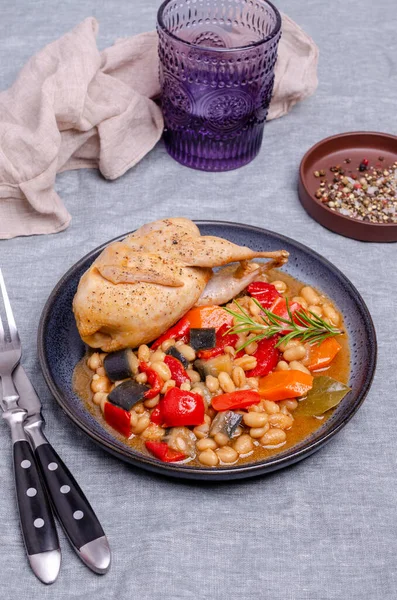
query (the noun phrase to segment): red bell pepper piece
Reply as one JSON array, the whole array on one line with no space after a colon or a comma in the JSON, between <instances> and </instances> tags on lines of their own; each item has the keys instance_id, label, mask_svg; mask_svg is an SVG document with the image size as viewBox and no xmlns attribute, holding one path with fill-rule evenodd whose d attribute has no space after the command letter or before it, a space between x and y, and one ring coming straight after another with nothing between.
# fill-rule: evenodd
<instances>
[{"instance_id":1,"label":"red bell pepper piece","mask_svg":"<svg viewBox=\"0 0 397 600\"><path fill-rule=\"evenodd\" d=\"M174 462L183 460L187 457L182 453L177 451L169 447L166 442L151 441L147 441L145 444L146 448L157 458L164 462Z\"/></svg>"},{"instance_id":2,"label":"red bell pepper piece","mask_svg":"<svg viewBox=\"0 0 397 600\"><path fill-rule=\"evenodd\" d=\"M250 284L247 288L249 295L254 298L265 308L269 309L270 307L276 299L282 297L273 284L268 283L259 281L255 281Z\"/></svg>"},{"instance_id":3,"label":"red bell pepper piece","mask_svg":"<svg viewBox=\"0 0 397 600\"><path fill-rule=\"evenodd\" d=\"M216 333L216 344L215 348L210 349L206 350L202 350L198 352L198 357L204 359L204 360L223 354L226 346L230 346L235 347L238 341L238 334L231 334L225 333L230 329L230 325L224 324Z\"/></svg>"},{"instance_id":4,"label":"red bell pepper piece","mask_svg":"<svg viewBox=\"0 0 397 600\"><path fill-rule=\"evenodd\" d=\"M276 315L289 320L289 316L287 308L287 303L285 298L281 297L276 299L273 303L269 309L269 311ZM302 307L298 302L293 302L288 304L290 312L293 316L296 311L303 311Z\"/></svg>"},{"instance_id":5,"label":"red bell pepper piece","mask_svg":"<svg viewBox=\"0 0 397 600\"><path fill-rule=\"evenodd\" d=\"M190 328L190 324L189 320L184 317L175 324L175 325L170 328L156 340L153 343L151 347L152 350L159 348L164 341L171 339L187 341L187 336Z\"/></svg>"},{"instance_id":6,"label":"red bell pepper piece","mask_svg":"<svg viewBox=\"0 0 397 600\"><path fill-rule=\"evenodd\" d=\"M184 391L175 387L170 389L160 401L160 407L162 419L162 423L165 427L182 426L192 426L201 425L204 421L205 406L202 397L198 394L188 391Z\"/></svg>"},{"instance_id":7,"label":"red bell pepper piece","mask_svg":"<svg viewBox=\"0 0 397 600\"><path fill-rule=\"evenodd\" d=\"M253 355L257 360L257 366L245 373L249 377L264 376L271 372L276 366L279 360L280 352L276 345L278 340L278 336L274 336L268 339L264 338L258 342L258 349Z\"/></svg>"},{"instance_id":8,"label":"red bell pepper piece","mask_svg":"<svg viewBox=\"0 0 397 600\"><path fill-rule=\"evenodd\" d=\"M163 418L162 420L161 410L159 405L157 405L152 411L150 418L150 420L154 423L161 426Z\"/></svg>"},{"instance_id":9,"label":"red bell pepper piece","mask_svg":"<svg viewBox=\"0 0 397 600\"><path fill-rule=\"evenodd\" d=\"M170 355L166 355L164 359L164 363L169 367L171 374L171 378L176 382L176 386L180 386L183 382L190 382L190 379L185 369L180 361L174 357Z\"/></svg>"},{"instance_id":10,"label":"red bell pepper piece","mask_svg":"<svg viewBox=\"0 0 397 600\"><path fill-rule=\"evenodd\" d=\"M146 373L148 383L152 386L151 389L147 390L144 395L144 399L151 399L159 394L164 384L163 380L161 378L155 370L151 368L148 364L144 362L139 362L139 368L141 372Z\"/></svg>"},{"instance_id":11,"label":"red bell pepper piece","mask_svg":"<svg viewBox=\"0 0 397 600\"><path fill-rule=\"evenodd\" d=\"M222 411L245 408L254 404L258 404L261 399L258 392L254 390L241 390L236 392L226 393L213 397L211 404L216 411Z\"/></svg>"},{"instance_id":12,"label":"red bell pepper piece","mask_svg":"<svg viewBox=\"0 0 397 600\"><path fill-rule=\"evenodd\" d=\"M104 417L106 422L112 427L124 436L129 437L131 434L130 413L124 409L120 407L116 406L109 402L106 402L104 408Z\"/></svg>"}]
</instances>

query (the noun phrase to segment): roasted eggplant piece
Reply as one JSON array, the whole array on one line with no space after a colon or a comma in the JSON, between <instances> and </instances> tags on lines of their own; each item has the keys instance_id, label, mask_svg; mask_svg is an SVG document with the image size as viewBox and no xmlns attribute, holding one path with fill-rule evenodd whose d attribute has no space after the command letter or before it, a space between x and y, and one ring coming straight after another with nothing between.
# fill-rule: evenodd
<instances>
[{"instance_id":1,"label":"roasted eggplant piece","mask_svg":"<svg viewBox=\"0 0 397 600\"><path fill-rule=\"evenodd\" d=\"M216 332L215 328L190 328L190 346L195 350L202 350L214 348L216 345Z\"/></svg>"},{"instance_id":2,"label":"roasted eggplant piece","mask_svg":"<svg viewBox=\"0 0 397 600\"><path fill-rule=\"evenodd\" d=\"M136 404L144 399L145 393L150 389L149 386L138 383L132 380L126 380L111 391L108 396L108 401L115 405L128 411Z\"/></svg>"},{"instance_id":3,"label":"roasted eggplant piece","mask_svg":"<svg viewBox=\"0 0 397 600\"><path fill-rule=\"evenodd\" d=\"M181 352L174 346L170 346L165 353L175 358L181 362L185 369L189 367L189 362Z\"/></svg>"},{"instance_id":4,"label":"roasted eggplant piece","mask_svg":"<svg viewBox=\"0 0 397 600\"><path fill-rule=\"evenodd\" d=\"M138 359L130 348L107 354L104 360L103 366L108 377L111 381L118 381L126 379L134 375L138 372Z\"/></svg>"},{"instance_id":5,"label":"roasted eggplant piece","mask_svg":"<svg viewBox=\"0 0 397 600\"><path fill-rule=\"evenodd\" d=\"M242 420L242 415L234 412L235 411L225 411L223 412L219 412L213 420L209 434L212 436L216 435L217 433L221 433L225 434L231 439L236 429L240 424Z\"/></svg>"},{"instance_id":6,"label":"roasted eggplant piece","mask_svg":"<svg viewBox=\"0 0 397 600\"><path fill-rule=\"evenodd\" d=\"M217 377L220 372L224 371L230 375L231 375L232 371L232 362L230 356L225 354L224 354L208 359L209 360L197 359L194 363L194 368L198 371L203 381L207 375L211 375Z\"/></svg>"}]
</instances>

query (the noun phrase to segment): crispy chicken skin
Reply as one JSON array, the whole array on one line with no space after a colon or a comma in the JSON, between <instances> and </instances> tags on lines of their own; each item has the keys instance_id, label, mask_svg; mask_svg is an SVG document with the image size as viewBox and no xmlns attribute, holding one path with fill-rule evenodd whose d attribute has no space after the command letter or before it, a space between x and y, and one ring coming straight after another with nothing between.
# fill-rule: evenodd
<instances>
[{"instance_id":1,"label":"crispy chicken skin","mask_svg":"<svg viewBox=\"0 0 397 600\"><path fill-rule=\"evenodd\" d=\"M218 276L220 285L218 296L216 278L208 293L203 292L213 275L212 268L238 261L246 261L258 257L270 258L279 264L286 262L288 255L285 251L273 252L257 252L236 245L224 239L210 236L201 236L197 227L192 221L182 218L170 218L146 224L124 240L109 245L94 262L81 279L73 303L73 308L78 329L83 341L92 347L108 352L153 341L197 303L206 303L207 297L213 304L226 302L237 293L236 289L249 283L243 283L259 269L249 267L243 262L241 268L229 269L224 277ZM229 298L226 290L228 276L233 280ZM204 302L199 299L203 295Z\"/></svg>"}]
</instances>

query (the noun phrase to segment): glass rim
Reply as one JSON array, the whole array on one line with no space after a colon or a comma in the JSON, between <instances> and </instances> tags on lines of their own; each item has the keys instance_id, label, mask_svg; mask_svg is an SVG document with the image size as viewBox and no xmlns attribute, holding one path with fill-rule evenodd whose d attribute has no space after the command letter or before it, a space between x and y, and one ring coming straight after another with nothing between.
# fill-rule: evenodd
<instances>
[{"instance_id":1,"label":"glass rim","mask_svg":"<svg viewBox=\"0 0 397 600\"><path fill-rule=\"evenodd\" d=\"M280 32L282 21L281 14L271 1L267 0L259 0L271 7L274 12L276 18L276 22L271 32L264 38L248 45L242 46L237 46L230 48L226 48L208 47L189 42L179 37L170 31L166 26L163 19L163 14L165 9L173 0L164 0L160 6L157 13L157 24L164 33L180 43L184 44L189 48L193 48L202 51L221 53L233 53L258 47L274 38Z\"/></svg>"}]
</instances>

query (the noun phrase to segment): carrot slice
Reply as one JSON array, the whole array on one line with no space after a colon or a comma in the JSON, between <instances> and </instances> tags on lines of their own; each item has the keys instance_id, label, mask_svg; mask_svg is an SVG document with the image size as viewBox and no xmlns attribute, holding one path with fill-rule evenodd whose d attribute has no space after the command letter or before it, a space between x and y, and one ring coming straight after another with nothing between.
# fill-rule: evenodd
<instances>
[{"instance_id":1,"label":"carrot slice","mask_svg":"<svg viewBox=\"0 0 397 600\"><path fill-rule=\"evenodd\" d=\"M327 367L333 360L337 354L341 350L341 346L335 338L328 338L319 344L314 345L310 347L309 360L310 361L307 367L309 370L314 371Z\"/></svg>"},{"instance_id":2,"label":"carrot slice","mask_svg":"<svg viewBox=\"0 0 397 600\"><path fill-rule=\"evenodd\" d=\"M313 376L298 370L290 370L286 371L275 371L260 379L259 382L259 394L266 399L276 401L303 396L312 388L313 382Z\"/></svg>"},{"instance_id":3,"label":"carrot slice","mask_svg":"<svg viewBox=\"0 0 397 600\"><path fill-rule=\"evenodd\" d=\"M209 305L205 306L193 307L184 317L190 322L190 328L212 328L219 329L222 325L227 324L231 326L234 318L221 307L216 305Z\"/></svg>"}]
</instances>

